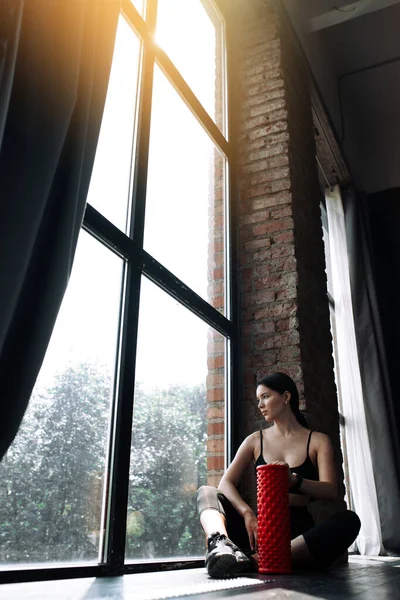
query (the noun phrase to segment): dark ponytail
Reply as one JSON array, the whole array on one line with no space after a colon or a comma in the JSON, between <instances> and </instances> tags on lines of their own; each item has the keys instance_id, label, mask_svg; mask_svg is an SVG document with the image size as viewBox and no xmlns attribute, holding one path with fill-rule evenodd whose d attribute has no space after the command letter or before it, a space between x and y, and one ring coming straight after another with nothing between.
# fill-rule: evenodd
<instances>
[{"instance_id":1,"label":"dark ponytail","mask_svg":"<svg viewBox=\"0 0 400 600\"><path fill-rule=\"evenodd\" d=\"M267 376L258 381L257 386L261 385L269 388L283 395L286 391L291 393L290 402L290 406L295 417L299 423L299 424L308 429L308 424L304 416L299 409L299 394L295 382L286 374L278 372Z\"/></svg>"}]
</instances>

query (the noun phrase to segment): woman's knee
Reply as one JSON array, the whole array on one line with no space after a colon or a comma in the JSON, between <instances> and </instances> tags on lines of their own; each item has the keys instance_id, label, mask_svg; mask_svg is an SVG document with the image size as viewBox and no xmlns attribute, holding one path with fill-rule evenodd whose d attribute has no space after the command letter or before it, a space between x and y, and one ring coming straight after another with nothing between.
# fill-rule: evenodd
<instances>
[{"instance_id":1,"label":"woman's knee","mask_svg":"<svg viewBox=\"0 0 400 600\"><path fill-rule=\"evenodd\" d=\"M217 488L213 486L204 485L204 486L199 487L197 491L197 496L198 498L203 497L213 496L217 494Z\"/></svg>"},{"instance_id":2,"label":"woman's knee","mask_svg":"<svg viewBox=\"0 0 400 600\"><path fill-rule=\"evenodd\" d=\"M218 499L218 490L213 486L201 486L197 492L197 503L199 516L205 510L210 508L216 510L220 511L220 505Z\"/></svg>"},{"instance_id":3,"label":"woman's knee","mask_svg":"<svg viewBox=\"0 0 400 600\"><path fill-rule=\"evenodd\" d=\"M333 524L338 535L342 537L348 547L352 544L358 535L361 527L361 522L358 516L354 511L350 510L345 510L345 511L338 513L334 517L334 522Z\"/></svg>"},{"instance_id":4,"label":"woman's knee","mask_svg":"<svg viewBox=\"0 0 400 600\"><path fill-rule=\"evenodd\" d=\"M343 511L344 524L352 534L353 540L358 536L361 526L361 522L358 516L354 511L350 510Z\"/></svg>"}]
</instances>

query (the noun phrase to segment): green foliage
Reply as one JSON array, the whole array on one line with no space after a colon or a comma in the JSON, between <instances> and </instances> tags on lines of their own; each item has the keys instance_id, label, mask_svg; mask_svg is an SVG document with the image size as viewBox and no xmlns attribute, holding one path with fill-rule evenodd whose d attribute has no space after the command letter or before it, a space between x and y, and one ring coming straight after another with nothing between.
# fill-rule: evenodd
<instances>
[{"instance_id":1,"label":"green foliage","mask_svg":"<svg viewBox=\"0 0 400 600\"><path fill-rule=\"evenodd\" d=\"M65 369L58 375L53 386L41 393L34 392L22 426L15 441L0 466L0 563L97 560L112 385L111 378L89 363ZM127 527L127 558L143 558L198 555L202 553L203 540L196 513L196 488L206 481L206 404L204 388L175 387L165 390L146 392L138 385L135 395Z\"/></svg>"},{"instance_id":2,"label":"green foliage","mask_svg":"<svg viewBox=\"0 0 400 600\"><path fill-rule=\"evenodd\" d=\"M135 395L128 515L138 513L142 514L144 525L139 535L127 531L127 558L187 556L201 554L204 541L198 522L196 503L196 489L206 481L206 405L204 388L198 387L190 389L176 386L166 390L153 391L151 395L147 394L138 386Z\"/></svg>"}]
</instances>

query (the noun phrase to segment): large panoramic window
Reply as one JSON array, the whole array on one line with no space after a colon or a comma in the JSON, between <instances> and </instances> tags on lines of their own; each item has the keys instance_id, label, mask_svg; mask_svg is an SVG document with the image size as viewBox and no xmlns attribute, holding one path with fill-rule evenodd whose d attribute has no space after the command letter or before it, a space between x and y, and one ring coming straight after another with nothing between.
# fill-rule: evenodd
<instances>
[{"instance_id":1,"label":"large panoramic window","mask_svg":"<svg viewBox=\"0 0 400 600\"><path fill-rule=\"evenodd\" d=\"M109 84L83 224L70 279L53 335L20 431L0 467L0 561L2 576L18 580L17 569L34 572L33 577L69 576L70 568L82 576L130 572L162 566L203 565L204 538L196 513L196 489L203 484L217 485L229 460L232 378L237 324L233 321L231 273L229 169L232 152L227 133L224 21L212 0L122 0Z\"/></svg>"}]
</instances>

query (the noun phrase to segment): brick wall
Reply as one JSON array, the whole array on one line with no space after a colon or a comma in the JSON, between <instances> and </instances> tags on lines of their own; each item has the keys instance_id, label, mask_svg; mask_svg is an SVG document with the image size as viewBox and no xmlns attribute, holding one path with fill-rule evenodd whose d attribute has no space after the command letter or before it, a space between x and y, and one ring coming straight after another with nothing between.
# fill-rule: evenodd
<instances>
[{"instance_id":1,"label":"brick wall","mask_svg":"<svg viewBox=\"0 0 400 600\"><path fill-rule=\"evenodd\" d=\"M307 401L306 408L311 424L316 426L320 423L331 432L338 430L338 414L336 392L333 373L332 341L329 324L329 307L326 297L326 283L325 260L321 219L319 204L321 200L316 159L313 122L310 104L310 87L303 82L309 81L306 66L286 19L282 19L282 62L284 73L289 74L285 79L288 113L288 125L290 138L289 153L291 173L292 205L295 225L294 234L298 280L297 296L304 390Z\"/></svg>"},{"instance_id":2,"label":"brick wall","mask_svg":"<svg viewBox=\"0 0 400 600\"><path fill-rule=\"evenodd\" d=\"M210 328L208 334L208 365L207 388L207 484L217 486L224 472L224 437L225 418L224 385L224 340L222 336L214 330Z\"/></svg>"},{"instance_id":3,"label":"brick wall","mask_svg":"<svg viewBox=\"0 0 400 600\"><path fill-rule=\"evenodd\" d=\"M224 450L225 444L225 388L224 384L225 370L225 346L223 337L210 327L208 334L207 419L207 484L217 486L224 472L225 462ZM225 308L224 285L225 281L224 262L224 204L226 184L225 177L225 160L217 149L215 149L211 166L211 171L208 210L208 228L209 236L208 259L208 300L214 308L225 314ZM223 30L216 27L215 84L215 121L222 131L225 117L224 102L224 77L222 56L223 44L222 40Z\"/></svg>"},{"instance_id":4,"label":"brick wall","mask_svg":"<svg viewBox=\"0 0 400 600\"><path fill-rule=\"evenodd\" d=\"M234 141L238 150L237 162L240 193L238 230L239 236L242 354L244 388L241 410L242 438L266 424L260 418L255 399L255 383L262 375L279 370L290 374L298 385L302 402L312 427L329 434L336 448L338 469L342 480L337 403L333 372L333 363L319 205L320 199L309 86L309 74L295 37L278 0L250 0L245 3L235 0L225 4L225 13L234 45L236 72L236 97L231 99L236 120ZM248 497L255 494L247 489Z\"/></svg>"},{"instance_id":5,"label":"brick wall","mask_svg":"<svg viewBox=\"0 0 400 600\"><path fill-rule=\"evenodd\" d=\"M314 134L314 126L311 108L311 82L305 61L286 15L281 14L281 37L282 67L284 75L288 116L289 146L289 160L291 176L292 204L294 223L294 239L298 282L297 287L297 313L301 355L302 380L307 416L311 427L328 433L334 444L341 485L340 499L337 504L340 508L343 504L344 490L339 428L338 403L336 393L328 301L326 295L326 277L322 225L319 205L321 201ZM322 505L317 510L323 513L326 507Z\"/></svg>"}]
</instances>

